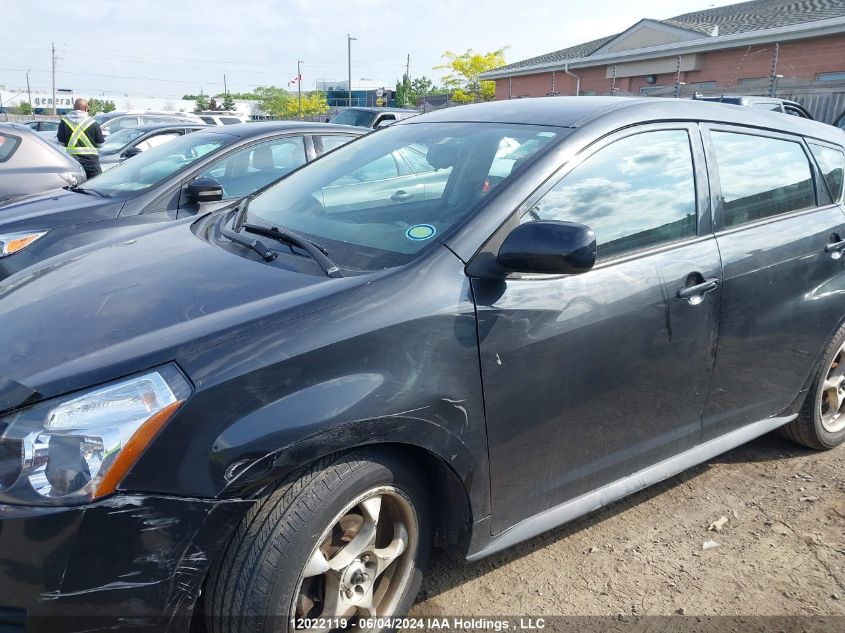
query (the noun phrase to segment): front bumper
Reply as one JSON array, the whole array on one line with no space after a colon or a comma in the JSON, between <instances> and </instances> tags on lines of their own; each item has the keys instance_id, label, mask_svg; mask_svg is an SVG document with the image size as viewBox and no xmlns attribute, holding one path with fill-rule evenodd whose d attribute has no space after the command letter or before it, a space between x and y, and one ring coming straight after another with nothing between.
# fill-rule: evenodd
<instances>
[{"instance_id":1,"label":"front bumper","mask_svg":"<svg viewBox=\"0 0 845 633\"><path fill-rule=\"evenodd\" d=\"M248 507L248 502L192 499L144 495L120 495L100 502L78 508L41 508L0 505L0 624L0 630L60 633L108 630L155 631L187 631L207 570Z\"/></svg>"}]
</instances>

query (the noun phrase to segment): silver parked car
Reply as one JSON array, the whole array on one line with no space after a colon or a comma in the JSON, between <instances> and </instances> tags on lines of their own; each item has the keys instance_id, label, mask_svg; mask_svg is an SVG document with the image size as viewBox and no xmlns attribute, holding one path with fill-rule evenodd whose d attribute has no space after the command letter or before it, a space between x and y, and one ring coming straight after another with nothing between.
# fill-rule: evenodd
<instances>
[{"instance_id":1,"label":"silver parked car","mask_svg":"<svg viewBox=\"0 0 845 633\"><path fill-rule=\"evenodd\" d=\"M46 141L25 125L6 123L0 125L0 204L13 198L29 194L42 192L67 186L75 186L85 181L86 177L84 171L79 163L56 146Z\"/></svg>"},{"instance_id":2,"label":"silver parked car","mask_svg":"<svg viewBox=\"0 0 845 633\"><path fill-rule=\"evenodd\" d=\"M122 129L132 128L142 125L162 123L181 123L186 122L200 124L204 123L201 119L192 113L174 112L155 112L147 111L139 112L125 111L114 111L106 113L100 113L94 116L95 120L99 123L105 137Z\"/></svg>"}]
</instances>

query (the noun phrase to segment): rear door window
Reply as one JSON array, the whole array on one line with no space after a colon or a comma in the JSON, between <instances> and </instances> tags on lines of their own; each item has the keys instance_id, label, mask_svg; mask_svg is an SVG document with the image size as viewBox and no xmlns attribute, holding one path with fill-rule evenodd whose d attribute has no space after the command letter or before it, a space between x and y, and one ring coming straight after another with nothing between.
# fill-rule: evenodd
<instances>
[{"instance_id":1,"label":"rear door window","mask_svg":"<svg viewBox=\"0 0 845 633\"><path fill-rule=\"evenodd\" d=\"M147 138L140 142L136 145L140 150L145 151L181 136L181 131L168 131Z\"/></svg>"},{"instance_id":2,"label":"rear door window","mask_svg":"<svg viewBox=\"0 0 845 633\"><path fill-rule=\"evenodd\" d=\"M793 141L733 132L713 131L711 135L719 177L723 202L722 225L727 228L815 206L815 193L809 161L801 145Z\"/></svg>"},{"instance_id":3,"label":"rear door window","mask_svg":"<svg viewBox=\"0 0 845 633\"><path fill-rule=\"evenodd\" d=\"M313 138L318 142L314 144L317 148L320 155L333 150L351 141L357 137L350 135L320 135Z\"/></svg>"},{"instance_id":4,"label":"rear door window","mask_svg":"<svg viewBox=\"0 0 845 633\"><path fill-rule=\"evenodd\" d=\"M841 200L843 193L843 188L845 181L845 154L840 150L812 143L809 146L819 166L826 184L834 201Z\"/></svg>"},{"instance_id":5,"label":"rear door window","mask_svg":"<svg viewBox=\"0 0 845 633\"><path fill-rule=\"evenodd\" d=\"M21 142L20 137L0 133L0 163L8 161L16 151Z\"/></svg>"},{"instance_id":6,"label":"rear door window","mask_svg":"<svg viewBox=\"0 0 845 633\"><path fill-rule=\"evenodd\" d=\"M580 223L593 229L596 235L598 259L605 259L694 236L697 232L696 193L690 139L686 130L660 130L636 134L614 142L586 158L528 210L521 221L554 220Z\"/></svg>"}]
</instances>

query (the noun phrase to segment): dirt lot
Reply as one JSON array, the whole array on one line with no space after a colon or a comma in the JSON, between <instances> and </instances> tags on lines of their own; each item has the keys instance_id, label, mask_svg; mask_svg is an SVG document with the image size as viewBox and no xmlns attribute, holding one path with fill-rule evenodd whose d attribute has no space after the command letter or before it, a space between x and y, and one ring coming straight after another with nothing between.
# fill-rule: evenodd
<instances>
[{"instance_id":1,"label":"dirt lot","mask_svg":"<svg viewBox=\"0 0 845 633\"><path fill-rule=\"evenodd\" d=\"M453 554L437 552L412 616L492 616L602 615L620 621L641 616L695 615L706 616L845 616L845 447L825 453L812 452L770 435L577 521L479 562L469 564ZM707 527L724 517L728 520L718 532ZM845 619L836 618L836 628L845 632ZM717 545L705 549L708 540Z\"/></svg>"}]
</instances>

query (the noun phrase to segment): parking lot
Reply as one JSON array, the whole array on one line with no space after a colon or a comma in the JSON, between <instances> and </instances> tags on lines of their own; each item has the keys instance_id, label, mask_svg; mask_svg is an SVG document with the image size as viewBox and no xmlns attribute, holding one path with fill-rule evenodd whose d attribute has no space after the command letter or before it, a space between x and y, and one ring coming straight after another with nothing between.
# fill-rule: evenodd
<instances>
[{"instance_id":1,"label":"parking lot","mask_svg":"<svg viewBox=\"0 0 845 633\"><path fill-rule=\"evenodd\" d=\"M802 449L776 435L766 436L586 517L477 563L462 562L456 555L437 552L412 616L568 615L621 617L629 621L639 616L686 615L828 616L845 614L845 454L841 451L819 453ZM707 529L724 516L728 520L719 531ZM708 540L718 544L705 551Z\"/></svg>"}]
</instances>

